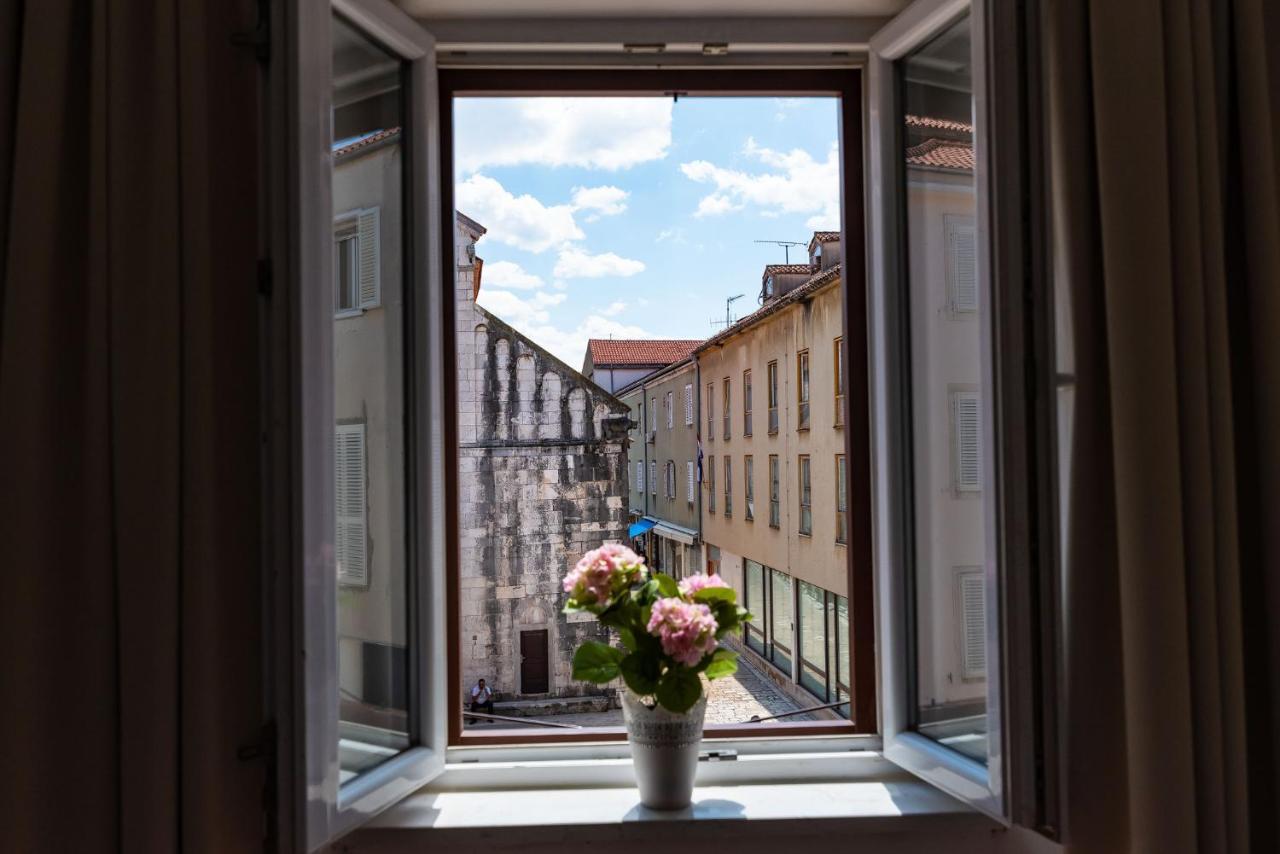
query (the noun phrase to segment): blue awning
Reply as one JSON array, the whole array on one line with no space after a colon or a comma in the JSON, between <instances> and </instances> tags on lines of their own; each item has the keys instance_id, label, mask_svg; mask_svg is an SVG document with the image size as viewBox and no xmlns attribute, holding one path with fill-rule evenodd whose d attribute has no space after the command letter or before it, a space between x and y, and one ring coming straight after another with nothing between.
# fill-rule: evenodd
<instances>
[{"instance_id":1,"label":"blue awning","mask_svg":"<svg viewBox=\"0 0 1280 854\"><path fill-rule=\"evenodd\" d=\"M635 538L644 534L654 528L657 523L653 519L644 518L639 521L630 525L629 530L629 534L630 538Z\"/></svg>"}]
</instances>

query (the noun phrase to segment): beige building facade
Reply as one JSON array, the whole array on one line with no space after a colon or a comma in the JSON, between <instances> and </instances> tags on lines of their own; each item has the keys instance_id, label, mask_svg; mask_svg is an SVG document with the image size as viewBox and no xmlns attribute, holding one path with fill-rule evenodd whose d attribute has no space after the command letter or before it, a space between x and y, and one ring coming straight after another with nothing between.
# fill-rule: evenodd
<instances>
[{"instance_id":1,"label":"beige building facade","mask_svg":"<svg viewBox=\"0 0 1280 854\"><path fill-rule=\"evenodd\" d=\"M624 388L618 396L630 408L633 425L628 449L629 503L633 528L641 534L632 538L644 551L651 565L677 578L699 571L704 567L700 525L700 500L698 460L698 402L697 365L690 357Z\"/></svg>"},{"instance_id":2,"label":"beige building facade","mask_svg":"<svg viewBox=\"0 0 1280 854\"><path fill-rule=\"evenodd\" d=\"M754 615L742 642L766 664L765 671L807 704L846 700L849 687L847 521L845 506L844 410L839 373L843 320L838 234L818 233L810 245L810 264L773 265L762 276L763 307L707 341L695 353L700 375L703 443L702 524L711 564L733 585ZM847 705L837 710L847 717Z\"/></svg>"}]
</instances>

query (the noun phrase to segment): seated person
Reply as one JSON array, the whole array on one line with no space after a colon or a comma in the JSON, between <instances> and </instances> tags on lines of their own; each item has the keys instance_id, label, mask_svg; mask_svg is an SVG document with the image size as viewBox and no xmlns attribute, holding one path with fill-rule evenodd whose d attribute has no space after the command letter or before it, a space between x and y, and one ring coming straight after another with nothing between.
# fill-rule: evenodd
<instances>
[{"instance_id":1,"label":"seated person","mask_svg":"<svg viewBox=\"0 0 1280 854\"><path fill-rule=\"evenodd\" d=\"M486 682L484 678L480 678L477 683L471 690L471 707L470 709L473 713L478 712L490 714L494 714L494 708L493 695L491 689L487 687Z\"/></svg>"}]
</instances>

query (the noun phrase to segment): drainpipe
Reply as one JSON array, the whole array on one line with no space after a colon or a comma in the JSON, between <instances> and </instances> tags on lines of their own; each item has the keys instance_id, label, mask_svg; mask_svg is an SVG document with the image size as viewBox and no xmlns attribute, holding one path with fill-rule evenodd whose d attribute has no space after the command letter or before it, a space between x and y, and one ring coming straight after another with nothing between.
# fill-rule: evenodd
<instances>
[{"instance_id":1,"label":"drainpipe","mask_svg":"<svg viewBox=\"0 0 1280 854\"><path fill-rule=\"evenodd\" d=\"M693 357L695 369L694 396L695 403L694 408L695 443L694 454L695 472L700 472L698 457L700 431L702 422L701 415L701 383L700 364L696 352ZM702 485L700 477L696 483L696 502L698 539L701 545L703 557L699 572L705 573L707 569L708 551L707 545L703 536L702 491Z\"/></svg>"}]
</instances>

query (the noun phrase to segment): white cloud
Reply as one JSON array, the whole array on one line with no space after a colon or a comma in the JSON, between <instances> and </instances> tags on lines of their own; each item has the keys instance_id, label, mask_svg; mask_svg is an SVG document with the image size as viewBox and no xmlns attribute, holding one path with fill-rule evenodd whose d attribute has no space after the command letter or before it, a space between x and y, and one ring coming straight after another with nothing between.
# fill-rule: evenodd
<instances>
[{"instance_id":1,"label":"white cloud","mask_svg":"<svg viewBox=\"0 0 1280 854\"><path fill-rule=\"evenodd\" d=\"M655 242L659 243L670 241L675 244L687 244L683 229L679 228L661 229L655 239Z\"/></svg>"},{"instance_id":2,"label":"white cloud","mask_svg":"<svg viewBox=\"0 0 1280 854\"><path fill-rule=\"evenodd\" d=\"M591 212L586 221L593 221L602 216L610 216L622 213L627 209L626 200L630 193L615 186L606 185L597 187L575 187L572 192L572 206L577 210Z\"/></svg>"},{"instance_id":3,"label":"white cloud","mask_svg":"<svg viewBox=\"0 0 1280 854\"><path fill-rule=\"evenodd\" d=\"M695 216L714 216L749 205L760 209L762 215L811 214L806 224L814 229L839 228L839 170L838 145L832 142L825 160L817 161L806 151L799 149L783 152L761 147L749 138L743 150L744 155L773 170L753 173L722 167L704 160L681 163L681 171L692 181L713 185L714 191L701 199Z\"/></svg>"},{"instance_id":4,"label":"white cloud","mask_svg":"<svg viewBox=\"0 0 1280 854\"><path fill-rule=\"evenodd\" d=\"M664 158L671 144L672 103L670 98L540 98L484 100L484 104L461 99L455 107L456 138L469 140L467 147L454 151L460 174L467 174L489 166L527 164L585 167L613 171Z\"/></svg>"},{"instance_id":5,"label":"white cloud","mask_svg":"<svg viewBox=\"0 0 1280 854\"><path fill-rule=\"evenodd\" d=\"M645 269L645 264L639 260L624 258L610 252L593 254L575 247L565 247L559 254L553 273L558 278L597 278L610 276L627 277L640 273Z\"/></svg>"},{"instance_id":6,"label":"white cloud","mask_svg":"<svg viewBox=\"0 0 1280 854\"><path fill-rule=\"evenodd\" d=\"M565 302L568 295L562 292L539 291L530 295L523 295L501 290L487 290L482 288L478 299L479 304L569 365L575 367L582 364L588 338L650 338L654 335L643 328L626 324L613 319L627 308L627 303L618 301L585 317L573 327L567 329L553 321L551 309Z\"/></svg>"},{"instance_id":7,"label":"white cloud","mask_svg":"<svg viewBox=\"0 0 1280 854\"><path fill-rule=\"evenodd\" d=\"M585 237L574 220L572 206L566 205L547 206L531 195L514 196L496 180L481 174L475 174L456 186L455 191L458 208L487 228L488 232L484 239L489 239L537 253Z\"/></svg>"},{"instance_id":8,"label":"white cloud","mask_svg":"<svg viewBox=\"0 0 1280 854\"><path fill-rule=\"evenodd\" d=\"M526 299L509 291L495 290L481 289L477 302L503 320L519 328L533 324L546 324L551 320L548 309L562 303L568 296L563 293L552 294L545 292L538 292Z\"/></svg>"},{"instance_id":9,"label":"white cloud","mask_svg":"<svg viewBox=\"0 0 1280 854\"><path fill-rule=\"evenodd\" d=\"M539 276L526 271L518 264L508 261L501 260L485 263L482 274L482 286L513 289L536 289L542 287L545 283Z\"/></svg>"}]
</instances>

